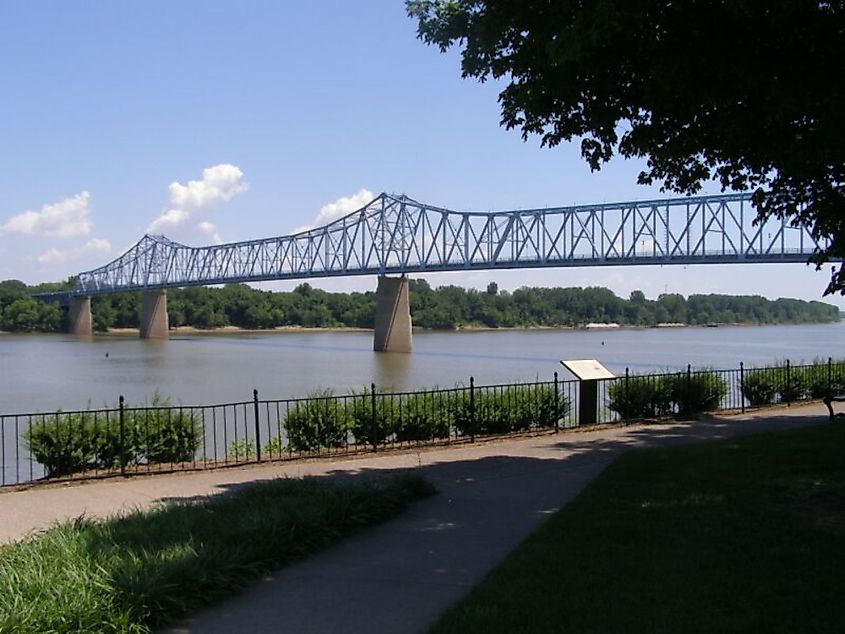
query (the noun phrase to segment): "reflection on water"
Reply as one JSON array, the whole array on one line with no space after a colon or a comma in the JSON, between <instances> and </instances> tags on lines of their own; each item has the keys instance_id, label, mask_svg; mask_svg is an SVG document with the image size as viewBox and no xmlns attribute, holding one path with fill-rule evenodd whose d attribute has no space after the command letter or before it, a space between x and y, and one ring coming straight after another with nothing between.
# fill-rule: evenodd
<instances>
[{"instance_id":1,"label":"reflection on water","mask_svg":"<svg viewBox=\"0 0 845 634\"><path fill-rule=\"evenodd\" d=\"M140 340L134 335L97 335L84 341L67 335L0 335L0 413L80 408L116 403L122 393L130 403L141 403L157 390L183 404L206 404L250 400L255 387L263 398L301 397L318 388L332 388L337 393L363 389L374 382L383 389L407 390L430 386L450 387L474 377L478 385L538 379L549 380L557 370L563 380L570 377L559 364L560 359L597 358L619 375L628 367L634 372L684 368L688 362L699 367L736 368L741 360L750 366L788 358L795 362L830 356L845 357L845 323L828 325L615 330L571 330L415 332L413 354L373 353L370 332L288 332L180 335L166 341Z\"/></svg>"},{"instance_id":2,"label":"reflection on water","mask_svg":"<svg viewBox=\"0 0 845 634\"><path fill-rule=\"evenodd\" d=\"M413 354L393 353L385 353L375 354L373 356L375 370L372 382L384 389L393 390L406 389L411 383L410 378L410 374L412 370L412 358Z\"/></svg>"}]
</instances>

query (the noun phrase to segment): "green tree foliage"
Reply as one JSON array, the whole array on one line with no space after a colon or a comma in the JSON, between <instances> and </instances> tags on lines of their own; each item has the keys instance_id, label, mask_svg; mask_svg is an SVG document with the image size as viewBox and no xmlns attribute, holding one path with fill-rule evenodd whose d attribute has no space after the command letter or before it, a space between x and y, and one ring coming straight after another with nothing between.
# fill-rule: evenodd
<instances>
[{"instance_id":1,"label":"green tree foliage","mask_svg":"<svg viewBox=\"0 0 845 634\"><path fill-rule=\"evenodd\" d=\"M790 299L771 300L758 296L696 295L663 294L653 301L637 290L626 301L605 288L546 288L524 287L512 292L502 291L492 282L484 292L451 285L434 289L424 280L410 280L409 291L414 326L435 329L454 329L464 327L547 327L578 326L593 322L640 326L648 326L669 322L684 324L737 323L816 323L837 321L840 317L837 308L828 304ZM190 326L203 329L231 326L249 329L265 329L285 326L330 327L340 326L369 328L373 326L376 302L375 293L331 293L302 284L289 293L256 290L241 284L231 284L221 288L194 287L168 290L168 310L171 327ZM31 298L32 289L16 281L0 282L0 330L58 332L66 328L66 312L56 303L45 303ZM112 328L137 328L139 321L140 295L136 293L118 293L93 298L92 309L95 330L102 331Z\"/></svg>"},{"instance_id":2,"label":"green tree foliage","mask_svg":"<svg viewBox=\"0 0 845 634\"><path fill-rule=\"evenodd\" d=\"M812 258L819 267L828 259L845 257L845 129L840 120L845 97L845 64L839 63L845 50L845 3L798 0L765 3L737 0L730 2L668 2L664 0L637 2L514 2L510 0L408 0L407 12L418 21L419 38L444 50L456 44L462 48L462 75L484 81L491 78L507 82L499 97L504 127L520 129L524 139L535 134L548 147L579 138L582 156L595 171L617 153L625 157L646 157L647 167L637 179L644 184L661 183L664 190L692 194L713 178L726 189L752 190L759 216L784 218L809 226L817 239L830 245ZM827 292L845 292L845 267L834 270Z\"/></svg>"},{"instance_id":3,"label":"green tree foliage","mask_svg":"<svg viewBox=\"0 0 845 634\"><path fill-rule=\"evenodd\" d=\"M46 303L31 298L30 294L35 291L18 280L5 280L0 283L0 330L11 332L60 332L66 329L67 316L56 302ZM45 291L54 289L37 289Z\"/></svg>"}]
</instances>

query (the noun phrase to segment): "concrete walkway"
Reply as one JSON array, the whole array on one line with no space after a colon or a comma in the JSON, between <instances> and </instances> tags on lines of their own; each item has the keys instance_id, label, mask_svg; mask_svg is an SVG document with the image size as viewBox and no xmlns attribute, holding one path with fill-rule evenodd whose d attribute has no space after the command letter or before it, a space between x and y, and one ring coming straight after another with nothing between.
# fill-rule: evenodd
<instances>
[{"instance_id":1,"label":"concrete walkway","mask_svg":"<svg viewBox=\"0 0 845 634\"><path fill-rule=\"evenodd\" d=\"M414 452L393 453L334 461L311 461L185 474L138 477L0 493L0 541L12 540L59 520L81 515L102 516L166 500L230 490L248 482L282 476L333 475L356 477L374 472L418 468L440 491L389 523L362 532L313 557L275 573L236 596L190 618L170 632L401 632L424 632L446 608L460 598L549 515L573 498L620 453L631 448L674 444L776 430L823 422L827 417L823 405L813 404L743 416L717 417L695 423L614 427Z\"/></svg>"}]
</instances>

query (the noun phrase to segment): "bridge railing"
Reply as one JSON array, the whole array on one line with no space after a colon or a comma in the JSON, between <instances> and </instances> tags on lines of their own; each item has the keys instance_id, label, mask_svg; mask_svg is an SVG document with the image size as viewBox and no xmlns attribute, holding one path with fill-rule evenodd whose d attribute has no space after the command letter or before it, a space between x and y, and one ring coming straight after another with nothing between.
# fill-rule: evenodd
<instances>
[{"instance_id":1,"label":"bridge railing","mask_svg":"<svg viewBox=\"0 0 845 634\"><path fill-rule=\"evenodd\" d=\"M556 373L551 381L476 386L473 379L453 388L400 392L379 390L373 385L342 396L323 391L299 399L261 399L256 391L250 400L212 405L172 406L156 399L146 406L128 406L121 398L116 406L98 409L0 415L0 487L38 481L101 477L124 473L168 472L307 457L381 451L390 448L466 443L490 437L553 432L580 426L578 381L560 379ZM829 360L798 366L784 362L772 367L716 370L703 369L635 375L627 371L624 376L599 382L598 424L623 423L646 419L690 418L702 411L741 411L748 408L813 399L845 388L845 361Z\"/></svg>"}]
</instances>

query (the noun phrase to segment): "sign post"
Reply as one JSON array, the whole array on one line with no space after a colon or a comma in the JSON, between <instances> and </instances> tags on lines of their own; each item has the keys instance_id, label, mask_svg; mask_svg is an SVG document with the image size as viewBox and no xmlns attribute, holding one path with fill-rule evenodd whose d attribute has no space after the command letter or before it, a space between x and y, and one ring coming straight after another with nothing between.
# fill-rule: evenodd
<instances>
[{"instance_id":1,"label":"sign post","mask_svg":"<svg viewBox=\"0 0 845 634\"><path fill-rule=\"evenodd\" d=\"M578 422L579 426L597 423L598 393L598 381L616 377L600 363L594 360L563 360L559 362L579 380L579 391Z\"/></svg>"}]
</instances>

